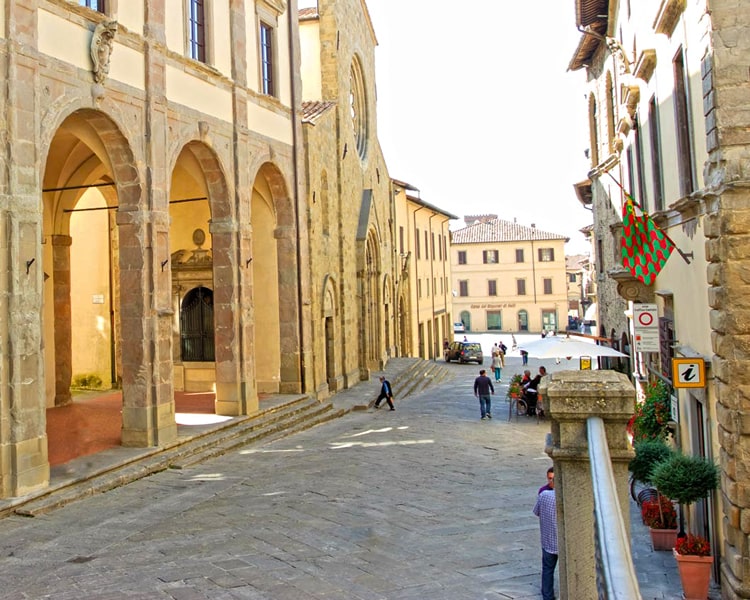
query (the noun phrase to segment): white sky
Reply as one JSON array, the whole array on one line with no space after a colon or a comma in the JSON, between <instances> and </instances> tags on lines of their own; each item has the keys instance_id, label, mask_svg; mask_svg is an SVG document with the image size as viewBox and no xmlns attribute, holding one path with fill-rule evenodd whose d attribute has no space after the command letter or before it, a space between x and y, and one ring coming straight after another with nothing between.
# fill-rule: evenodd
<instances>
[{"instance_id":1,"label":"white sky","mask_svg":"<svg viewBox=\"0 0 750 600\"><path fill-rule=\"evenodd\" d=\"M379 44L376 50L378 136L390 175L418 187L421 199L459 217L450 228L462 228L465 214L491 214L569 237L566 253L586 252L587 246L579 230L592 222L592 215L577 201L572 184L585 179L590 167L583 150L589 146L583 73L565 71L581 36L576 29L573 0L538 0L534 3L503 0L476 0L464 4L446 0L366 0ZM314 0L299 0L300 7L315 6Z\"/></svg>"}]
</instances>

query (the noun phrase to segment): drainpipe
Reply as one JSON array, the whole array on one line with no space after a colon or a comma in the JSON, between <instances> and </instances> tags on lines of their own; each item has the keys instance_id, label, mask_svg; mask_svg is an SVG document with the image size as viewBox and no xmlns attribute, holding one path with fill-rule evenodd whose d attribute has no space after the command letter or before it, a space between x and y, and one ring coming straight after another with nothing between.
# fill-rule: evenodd
<instances>
[{"instance_id":1,"label":"drainpipe","mask_svg":"<svg viewBox=\"0 0 750 600\"><path fill-rule=\"evenodd\" d=\"M434 284L434 263L435 259L434 248L434 243L430 247L431 251L430 270L430 286L432 286L431 302L432 306L431 319L432 324L434 325L435 319L435 296L436 290ZM435 360L437 356L438 338L437 333L433 326L433 346L430 351L433 355L431 359ZM437 213L433 213L428 220L429 232L430 234L429 239L431 242L434 238L434 235L431 222L434 217L438 216Z\"/></svg>"},{"instance_id":2,"label":"drainpipe","mask_svg":"<svg viewBox=\"0 0 750 600\"><path fill-rule=\"evenodd\" d=\"M298 318L298 332L300 347L299 369L300 391L304 392L306 388L305 383L305 369L304 358L305 354L304 339L304 328L303 307L301 251L300 235L301 227L299 177L299 144L297 126L298 122L297 93L295 74L297 72L294 61L295 53L294 35L295 29L293 12L297 11L297 3L293 1L287 5L288 37L290 92L291 116L292 126L293 170L295 221L297 242L296 246Z\"/></svg>"},{"instance_id":3,"label":"drainpipe","mask_svg":"<svg viewBox=\"0 0 750 600\"><path fill-rule=\"evenodd\" d=\"M419 331L419 303L420 305L419 296L419 272L418 261L421 255L419 252L419 255L415 255L414 266L415 277L417 285L416 286L416 308L415 312L417 316L417 331ZM416 213L424 209L424 206L421 206L412 213L413 219L413 224L412 233L415 239L415 244L414 249L416 250L420 242L416 227ZM421 352L423 345L423 341L421 341L419 350L421 359Z\"/></svg>"}]
</instances>

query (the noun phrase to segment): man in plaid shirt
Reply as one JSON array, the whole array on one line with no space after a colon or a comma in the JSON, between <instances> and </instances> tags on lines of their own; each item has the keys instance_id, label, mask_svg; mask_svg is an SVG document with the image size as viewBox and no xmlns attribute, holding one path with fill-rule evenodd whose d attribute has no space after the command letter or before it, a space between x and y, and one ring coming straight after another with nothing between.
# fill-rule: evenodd
<instances>
[{"instance_id":1,"label":"man in plaid shirt","mask_svg":"<svg viewBox=\"0 0 750 600\"><path fill-rule=\"evenodd\" d=\"M557 522L556 499L554 487L554 478L547 484L552 488L539 494L533 512L539 518L540 526L542 553L542 600L555 600L554 589L554 573L558 559L557 532Z\"/></svg>"}]
</instances>

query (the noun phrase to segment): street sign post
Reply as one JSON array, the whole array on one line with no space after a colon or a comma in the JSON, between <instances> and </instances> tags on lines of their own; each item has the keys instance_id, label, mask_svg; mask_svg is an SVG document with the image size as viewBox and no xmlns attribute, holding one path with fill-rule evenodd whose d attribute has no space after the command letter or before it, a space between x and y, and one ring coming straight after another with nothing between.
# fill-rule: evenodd
<instances>
[{"instance_id":1,"label":"street sign post","mask_svg":"<svg viewBox=\"0 0 750 600\"><path fill-rule=\"evenodd\" d=\"M657 305L650 303L638 303L633 305L633 320L634 326L635 348L635 352L659 352L659 336L658 313Z\"/></svg>"}]
</instances>

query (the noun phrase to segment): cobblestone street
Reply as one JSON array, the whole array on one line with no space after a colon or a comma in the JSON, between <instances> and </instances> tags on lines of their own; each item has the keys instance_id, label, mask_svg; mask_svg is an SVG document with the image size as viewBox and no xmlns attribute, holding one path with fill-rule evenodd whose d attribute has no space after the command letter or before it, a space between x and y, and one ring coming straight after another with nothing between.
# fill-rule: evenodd
<instances>
[{"instance_id":1,"label":"cobblestone street","mask_svg":"<svg viewBox=\"0 0 750 600\"><path fill-rule=\"evenodd\" d=\"M178 600L215 599L458 600L539 598L540 557L538 523L530 511L551 460L542 452L548 425L523 417L508 423L504 390L494 397L493 420L480 421L478 404L471 390L478 369L473 365L451 365L455 378L400 401L396 389L396 412L385 409L353 412L340 419L270 444L249 447L188 469L166 471L102 495L84 499L46 515L32 519L15 516L2 520L0 581L3 599L68 599L173 598ZM649 581L655 592L643 598L679 598L679 580L674 589L675 573L670 583L675 595L660 595L658 575Z\"/></svg>"}]
</instances>

